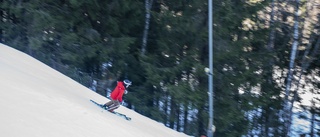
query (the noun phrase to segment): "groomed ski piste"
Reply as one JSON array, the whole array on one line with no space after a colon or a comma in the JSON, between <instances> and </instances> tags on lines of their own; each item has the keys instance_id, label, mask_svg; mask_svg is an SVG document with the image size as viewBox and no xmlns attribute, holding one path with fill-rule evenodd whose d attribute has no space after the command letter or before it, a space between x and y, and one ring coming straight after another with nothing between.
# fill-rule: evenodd
<instances>
[{"instance_id":1,"label":"groomed ski piste","mask_svg":"<svg viewBox=\"0 0 320 137\"><path fill-rule=\"evenodd\" d=\"M186 137L187 135L171 129L149 118L142 116L134 111L121 106L117 111L131 117L131 122L111 113L106 113L89 101L91 99L103 103L110 101L106 98L101 96L71 79L28 55L14 49L10 47L0 43L0 112L0 133L2 137Z\"/></svg>"}]
</instances>

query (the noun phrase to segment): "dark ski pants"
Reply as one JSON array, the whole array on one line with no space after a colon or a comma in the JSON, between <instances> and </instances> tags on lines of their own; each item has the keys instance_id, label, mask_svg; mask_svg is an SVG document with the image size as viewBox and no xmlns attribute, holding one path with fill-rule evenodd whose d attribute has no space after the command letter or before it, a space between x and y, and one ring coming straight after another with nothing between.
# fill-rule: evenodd
<instances>
[{"instance_id":1,"label":"dark ski pants","mask_svg":"<svg viewBox=\"0 0 320 137\"><path fill-rule=\"evenodd\" d=\"M106 108L110 111L114 111L113 110L118 108L119 106L120 108L120 102L117 100L112 100L108 102L104 105L108 107Z\"/></svg>"}]
</instances>

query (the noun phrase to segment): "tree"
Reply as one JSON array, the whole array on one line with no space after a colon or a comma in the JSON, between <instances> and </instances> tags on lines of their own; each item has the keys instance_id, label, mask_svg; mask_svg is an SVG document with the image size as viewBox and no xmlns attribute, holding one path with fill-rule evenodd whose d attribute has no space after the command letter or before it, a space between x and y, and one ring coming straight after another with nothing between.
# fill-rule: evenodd
<instances>
[{"instance_id":1,"label":"tree","mask_svg":"<svg viewBox=\"0 0 320 137\"><path fill-rule=\"evenodd\" d=\"M153 0L145 0L145 9L146 13L145 18L145 25L143 34L142 43L141 54L143 54L144 55L146 50L148 35L150 21L151 13L150 13L153 2Z\"/></svg>"}]
</instances>

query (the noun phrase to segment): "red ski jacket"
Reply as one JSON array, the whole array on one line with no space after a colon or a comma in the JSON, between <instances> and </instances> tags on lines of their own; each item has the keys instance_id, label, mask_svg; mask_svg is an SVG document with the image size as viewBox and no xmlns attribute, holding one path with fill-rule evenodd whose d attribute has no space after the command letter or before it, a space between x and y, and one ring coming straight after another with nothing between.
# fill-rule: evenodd
<instances>
[{"instance_id":1,"label":"red ski jacket","mask_svg":"<svg viewBox=\"0 0 320 137\"><path fill-rule=\"evenodd\" d=\"M122 81L118 81L117 84L116 88L112 91L111 96L111 97L113 100L117 100L121 102L122 102L122 97L124 93L125 89L124 84Z\"/></svg>"}]
</instances>

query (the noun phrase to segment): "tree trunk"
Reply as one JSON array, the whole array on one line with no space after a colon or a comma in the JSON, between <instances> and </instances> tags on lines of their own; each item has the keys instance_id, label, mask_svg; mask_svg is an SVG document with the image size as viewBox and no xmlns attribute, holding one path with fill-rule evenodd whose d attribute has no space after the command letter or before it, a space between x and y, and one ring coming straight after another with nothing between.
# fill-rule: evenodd
<instances>
[{"instance_id":1,"label":"tree trunk","mask_svg":"<svg viewBox=\"0 0 320 137\"><path fill-rule=\"evenodd\" d=\"M292 111L290 113L290 103L289 99L291 86L292 81L296 55L297 50L299 42L299 6L300 0L296 0L295 14L294 29L293 42L291 52L290 61L287 78L287 82L286 84L284 104L284 119L283 117L284 123L284 132L285 136L289 136L290 132L291 123L291 119Z\"/></svg>"},{"instance_id":2,"label":"tree trunk","mask_svg":"<svg viewBox=\"0 0 320 137\"><path fill-rule=\"evenodd\" d=\"M150 20L151 15L150 14L152 13L150 13L153 1L154 0L145 0L145 9L146 13L145 18L145 23L143 35L142 41L141 54L144 55L145 55L147 44L148 35Z\"/></svg>"},{"instance_id":3,"label":"tree trunk","mask_svg":"<svg viewBox=\"0 0 320 137\"><path fill-rule=\"evenodd\" d=\"M275 14L274 10L275 6L275 0L272 0L271 6L270 19L270 26L271 30L269 36L269 40L267 48L269 52L270 51L273 50L274 46L275 33L275 29L274 25L275 27L274 22L275 24L274 18Z\"/></svg>"},{"instance_id":4,"label":"tree trunk","mask_svg":"<svg viewBox=\"0 0 320 137\"><path fill-rule=\"evenodd\" d=\"M184 119L183 126L183 132L186 133L188 125L188 106L186 103L184 106L184 117L183 121Z\"/></svg>"},{"instance_id":5,"label":"tree trunk","mask_svg":"<svg viewBox=\"0 0 320 137\"><path fill-rule=\"evenodd\" d=\"M269 117L270 111L269 113L270 109L269 111L269 106L266 106L264 109L265 113L264 122L265 122L263 132L262 133L263 137L268 137L269 131Z\"/></svg>"},{"instance_id":6,"label":"tree trunk","mask_svg":"<svg viewBox=\"0 0 320 137\"><path fill-rule=\"evenodd\" d=\"M274 49L275 35L275 18L274 20L275 14L275 1L277 0L272 0L271 4L270 21L270 28L269 39L267 47L268 54L273 54ZM266 72L266 78L265 76L266 82L266 83L264 84L272 86L273 82L273 72L274 60L272 55L265 67ZM263 111L265 112L264 120L264 124L260 125L262 126L261 131L262 129L262 133L261 134L266 137L269 135L270 129L269 131L270 126L269 115L269 105L265 106L267 107L263 107ZM265 92L269 93L271 92L267 91L269 89L261 89Z\"/></svg>"},{"instance_id":7,"label":"tree trunk","mask_svg":"<svg viewBox=\"0 0 320 137\"><path fill-rule=\"evenodd\" d=\"M169 123L169 127L172 129L174 129L175 121L176 106L173 98L171 98L170 105L170 115L168 116L170 116L169 120L170 118Z\"/></svg>"},{"instance_id":8,"label":"tree trunk","mask_svg":"<svg viewBox=\"0 0 320 137\"><path fill-rule=\"evenodd\" d=\"M169 104L169 99L168 95L164 95L166 96L164 102L164 112L165 116L164 117L164 124L167 125L169 120L168 116L169 116L168 112Z\"/></svg>"},{"instance_id":9,"label":"tree trunk","mask_svg":"<svg viewBox=\"0 0 320 137\"><path fill-rule=\"evenodd\" d=\"M181 122L180 118L181 112L180 111L181 105L177 105L176 112L176 120L177 122L176 123L177 127L176 125L177 129L176 130L180 132L181 130Z\"/></svg>"},{"instance_id":10,"label":"tree trunk","mask_svg":"<svg viewBox=\"0 0 320 137\"><path fill-rule=\"evenodd\" d=\"M315 110L314 112L315 107L316 107L314 102L312 102L311 111L311 118L310 133L310 137L314 137L314 133L315 123L316 118L315 120Z\"/></svg>"}]
</instances>

